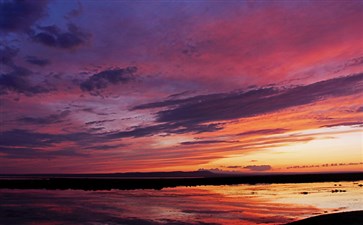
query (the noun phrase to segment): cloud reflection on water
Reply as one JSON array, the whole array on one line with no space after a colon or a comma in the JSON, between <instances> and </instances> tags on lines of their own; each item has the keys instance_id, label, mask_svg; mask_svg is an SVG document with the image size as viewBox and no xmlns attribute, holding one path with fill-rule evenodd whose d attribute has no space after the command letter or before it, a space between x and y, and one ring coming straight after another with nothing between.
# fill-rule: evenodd
<instances>
[{"instance_id":1,"label":"cloud reflection on water","mask_svg":"<svg viewBox=\"0 0 363 225\"><path fill-rule=\"evenodd\" d=\"M1 224L104 224L157 225L166 224L179 225L234 224L238 223L247 225L258 224L270 225L280 224L326 212L354 210L359 208L359 198L363 193L363 188L352 182L340 182L338 183L295 184L249 185L185 187L164 189L160 191L152 190L138 190L88 191L68 190L64 191L44 190L0 190L0 215L2 219ZM338 187L347 191L346 192L334 193L330 192Z\"/></svg>"}]
</instances>

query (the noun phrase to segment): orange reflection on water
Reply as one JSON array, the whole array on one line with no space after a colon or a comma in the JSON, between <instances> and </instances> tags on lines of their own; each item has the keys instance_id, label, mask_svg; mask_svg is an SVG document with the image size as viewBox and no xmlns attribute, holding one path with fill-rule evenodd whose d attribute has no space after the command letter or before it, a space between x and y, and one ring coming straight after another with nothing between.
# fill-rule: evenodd
<instances>
[{"instance_id":1,"label":"orange reflection on water","mask_svg":"<svg viewBox=\"0 0 363 225\"><path fill-rule=\"evenodd\" d=\"M258 224L267 225L284 224L288 222L318 214L339 211L346 211L362 209L363 181L357 182L285 184L214 186L168 188L161 190L134 190L90 191L68 190L0 190L0 216L5 224L133 224L144 225L185 224L200 225L211 224L215 225L222 224L230 225L237 224L253 225Z\"/></svg>"}]
</instances>

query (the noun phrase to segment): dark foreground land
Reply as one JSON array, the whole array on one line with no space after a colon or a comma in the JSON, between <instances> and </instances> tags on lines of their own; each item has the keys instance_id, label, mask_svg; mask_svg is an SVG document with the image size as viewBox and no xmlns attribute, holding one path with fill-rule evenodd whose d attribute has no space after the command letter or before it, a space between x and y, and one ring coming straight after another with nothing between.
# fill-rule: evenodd
<instances>
[{"instance_id":1,"label":"dark foreground land","mask_svg":"<svg viewBox=\"0 0 363 225\"><path fill-rule=\"evenodd\" d=\"M101 190L105 190L118 189L122 190L139 189L155 189L159 190L168 187L187 186L214 185L258 184L267 183L298 183L321 182L357 181L359 180L363 180L363 173L343 173L333 174L328 174L281 175L238 176L220 176L192 177L184 178L186 177L151 177L147 178L143 177L123 177L111 176L104 177L100 176L96 177L83 177L68 175L54 177L44 176L39 176L35 178L29 177L9 177L0 179L0 188L15 189L60 189Z\"/></svg>"},{"instance_id":2,"label":"dark foreground land","mask_svg":"<svg viewBox=\"0 0 363 225\"><path fill-rule=\"evenodd\" d=\"M334 213L332 214L322 215L309 218L294 222L286 224L287 225L362 225L363 223L363 211L352 211L350 212Z\"/></svg>"}]
</instances>

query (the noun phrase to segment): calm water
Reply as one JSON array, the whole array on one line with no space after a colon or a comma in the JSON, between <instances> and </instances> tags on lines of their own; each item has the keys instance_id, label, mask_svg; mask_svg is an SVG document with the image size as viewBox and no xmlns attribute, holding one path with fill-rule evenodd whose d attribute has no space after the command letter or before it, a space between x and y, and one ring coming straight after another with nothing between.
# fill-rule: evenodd
<instances>
[{"instance_id":1,"label":"calm water","mask_svg":"<svg viewBox=\"0 0 363 225\"><path fill-rule=\"evenodd\" d=\"M257 224L264 225L281 224L314 215L340 211L363 210L363 187L359 186L363 181L359 182L337 182L293 184L244 185L226 186L211 186L168 188L161 190L132 190L128 191L120 190L107 191L49 190L0 190L0 224L93 224L110 224L153 225L165 224L178 225L193 224L197 225L214 224L242 224L246 225Z\"/></svg>"}]
</instances>

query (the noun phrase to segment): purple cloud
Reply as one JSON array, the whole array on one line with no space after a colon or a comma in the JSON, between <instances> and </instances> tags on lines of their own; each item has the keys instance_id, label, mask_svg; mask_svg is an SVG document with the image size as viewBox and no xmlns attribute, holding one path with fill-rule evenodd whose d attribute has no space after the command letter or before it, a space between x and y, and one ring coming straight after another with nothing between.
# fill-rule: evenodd
<instances>
[{"instance_id":1,"label":"purple cloud","mask_svg":"<svg viewBox=\"0 0 363 225\"><path fill-rule=\"evenodd\" d=\"M43 59L33 56L28 56L27 58L26 56L26 61L31 64L36 65L42 67L50 64L50 61L47 59Z\"/></svg>"},{"instance_id":2,"label":"purple cloud","mask_svg":"<svg viewBox=\"0 0 363 225\"><path fill-rule=\"evenodd\" d=\"M122 69L118 68L114 69L106 70L93 75L83 82L80 85L81 90L90 92L92 94L97 95L99 90L107 88L110 85L114 85L122 83L127 83L133 80L134 80L134 74L137 70L137 68L135 67L128 67Z\"/></svg>"},{"instance_id":3,"label":"purple cloud","mask_svg":"<svg viewBox=\"0 0 363 225\"><path fill-rule=\"evenodd\" d=\"M247 169L248 169L252 171L267 171L272 169L273 168L269 165L249 165L242 168Z\"/></svg>"},{"instance_id":4,"label":"purple cloud","mask_svg":"<svg viewBox=\"0 0 363 225\"><path fill-rule=\"evenodd\" d=\"M168 106L171 108L157 112L157 121L162 122L194 123L196 124L215 121L236 119L250 117L286 109L291 107L309 104L324 99L334 97L345 96L357 93L363 91L363 73L349 76L340 77L303 86L292 87L285 89L263 88L245 92L205 95L179 100L169 100L141 105L134 107L136 109L156 108Z\"/></svg>"},{"instance_id":5,"label":"purple cloud","mask_svg":"<svg viewBox=\"0 0 363 225\"><path fill-rule=\"evenodd\" d=\"M10 32L25 31L31 27L38 19L45 15L45 11L48 1L46 0L29 1L29 0L18 1L0 1L0 31Z\"/></svg>"},{"instance_id":6,"label":"purple cloud","mask_svg":"<svg viewBox=\"0 0 363 225\"><path fill-rule=\"evenodd\" d=\"M73 24L68 24L67 31L61 31L61 29L54 25L52 26L47 26L43 27L39 26L38 29L40 31L33 31L31 35L32 39L36 42L40 43L46 46L51 47L62 49L74 49L85 44L90 38L90 35L81 30L80 28Z\"/></svg>"}]
</instances>

